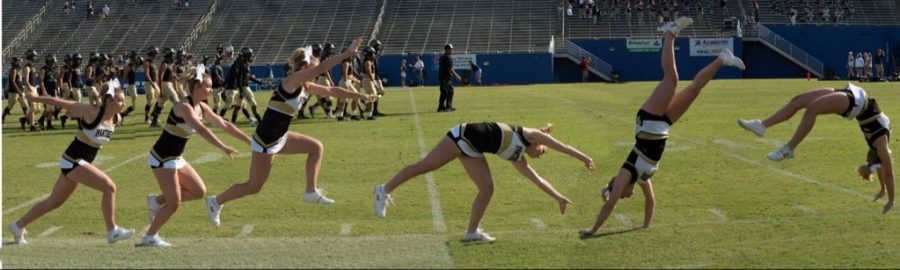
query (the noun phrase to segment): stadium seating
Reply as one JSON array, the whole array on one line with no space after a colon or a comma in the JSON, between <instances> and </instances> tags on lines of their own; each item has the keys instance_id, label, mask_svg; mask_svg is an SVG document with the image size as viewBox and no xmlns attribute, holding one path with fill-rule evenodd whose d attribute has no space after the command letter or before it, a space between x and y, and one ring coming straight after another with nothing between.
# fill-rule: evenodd
<instances>
[{"instance_id":1,"label":"stadium seating","mask_svg":"<svg viewBox=\"0 0 900 270\"><path fill-rule=\"evenodd\" d=\"M31 1L3 1L2 4L3 11L2 26L2 30L3 48L7 47L9 44L23 28L29 19L31 19L45 3L45 1L29 0Z\"/></svg>"},{"instance_id":2,"label":"stadium seating","mask_svg":"<svg viewBox=\"0 0 900 270\"><path fill-rule=\"evenodd\" d=\"M882 1L862 0L841 0L844 2L848 2L853 5L855 10L854 15L850 15L849 9L844 8L844 20L838 24L857 25L900 25L900 17L898 14L900 4L895 0ZM833 22L825 22L821 14L821 7L817 1L811 1L810 5L813 9L815 13L813 22L806 22L804 17L806 13L802 7L804 1L790 0L776 0L783 13L776 13L771 0L763 0L758 1L759 7L759 21L762 23L768 23L789 24L788 11L787 5L795 7L798 11L798 15L797 24L810 24L823 25L836 24ZM740 0L747 14L752 14L753 0ZM829 4L830 17L834 17L835 9Z\"/></svg>"},{"instance_id":3,"label":"stadium seating","mask_svg":"<svg viewBox=\"0 0 900 270\"><path fill-rule=\"evenodd\" d=\"M219 44L226 46L231 43L237 52L242 47L251 47L257 56L256 63L279 63L288 58L294 49L305 44L331 42L339 49L346 43L358 36L368 36L371 32L380 2L372 0L306 0L302 1L282 0L254 1L250 0L223 0L207 30L199 37L193 47L193 51L198 54L212 55L216 53L216 49Z\"/></svg>"},{"instance_id":4,"label":"stadium seating","mask_svg":"<svg viewBox=\"0 0 900 270\"><path fill-rule=\"evenodd\" d=\"M523 52L546 51L549 45L550 38L558 29L557 21L554 17L556 13L556 5L555 1L539 0L496 1L465 0L453 1L429 0L398 0L389 1L379 37L385 43L385 54L404 53L441 52L446 43L453 43L457 51L466 52Z\"/></svg>"}]
</instances>

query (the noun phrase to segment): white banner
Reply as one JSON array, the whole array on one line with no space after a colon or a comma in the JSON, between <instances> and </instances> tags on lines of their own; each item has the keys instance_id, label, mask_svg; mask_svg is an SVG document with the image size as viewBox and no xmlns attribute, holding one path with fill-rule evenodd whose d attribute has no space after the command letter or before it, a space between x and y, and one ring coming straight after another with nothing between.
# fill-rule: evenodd
<instances>
[{"instance_id":1,"label":"white banner","mask_svg":"<svg viewBox=\"0 0 900 270\"><path fill-rule=\"evenodd\" d=\"M453 68L459 70L467 70L471 69L470 61L477 64L476 54L454 54L450 56L453 61Z\"/></svg>"},{"instance_id":2,"label":"white banner","mask_svg":"<svg viewBox=\"0 0 900 270\"><path fill-rule=\"evenodd\" d=\"M724 49L734 50L733 38L690 38L690 56L716 56Z\"/></svg>"},{"instance_id":3,"label":"white banner","mask_svg":"<svg viewBox=\"0 0 900 270\"><path fill-rule=\"evenodd\" d=\"M662 39L658 38L626 38L626 47L629 52L657 52L661 51L662 45Z\"/></svg>"}]
</instances>

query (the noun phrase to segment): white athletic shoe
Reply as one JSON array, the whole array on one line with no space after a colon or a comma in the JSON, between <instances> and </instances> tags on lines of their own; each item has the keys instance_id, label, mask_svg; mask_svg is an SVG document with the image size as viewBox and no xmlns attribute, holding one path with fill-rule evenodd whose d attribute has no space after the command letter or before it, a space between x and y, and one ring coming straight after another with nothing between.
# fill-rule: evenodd
<instances>
[{"instance_id":1,"label":"white athletic shoe","mask_svg":"<svg viewBox=\"0 0 900 270\"><path fill-rule=\"evenodd\" d=\"M146 235L142 237L141 242L136 246L141 247L154 247L165 248L173 246L169 243L165 241L157 235L152 236Z\"/></svg>"},{"instance_id":2,"label":"white athletic shoe","mask_svg":"<svg viewBox=\"0 0 900 270\"><path fill-rule=\"evenodd\" d=\"M742 70L745 70L745 65L743 62L740 58L735 56L730 50L726 49L725 49L717 56L723 61L723 65L728 66L735 67Z\"/></svg>"},{"instance_id":3,"label":"white athletic shoe","mask_svg":"<svg viewBox=\"0 0 900 270\"><path fill-rule=\"evenodd\" d=\"M22 228L19 228L16 223L18 221L14 221L7 226L14 237L14 242L12 243L19 244L28 244L28 243L25 238L25 236L27 233L26 229Z\"/></svg>"},{"instance_id":4,"label":"white athletic shoe","mask_svg":"<svg viewBox=\"0 0 900 270\"><path fill-rule=\"evenodd\" d=\"M391 196L385 192L383 184L376 186L374 190L375 201L374 202L374 211L376 216L383 219L386 215L386 211L388 206L392 201Z\"/></svg>"},{"instance_id":5,"label":"white athletic shoe","mask_svg":"<svg viewBox=\"0 0 900 270\"><path fill-rule=\"evenodd\" d=\"M767 129L759 119L748 120L740 119L738 121L739 126L748 131L752 132L758 136L763 137Z\"/></svg>"},{"instance_id":6,"label":"white athletic shoe","mask_svg":"<svg viewBox=\"0 0 900 270\"><path fill-rule=\"evenodd\" d=\"M315 192L308 192L304 194L303 199L304 202L318 204L326 205L330 205L335 203L335 201L325 196L324 190L320 189L316 189Z\"/></svg>"},{"instance_id":7,"label":"white athletic shoe","mask_svg":"<svg viewBox=\"0 0 900 270\"><path fill-rule=\"evenodd\" d=\"M693 23L693 19L685 16L681 16L674 21L667 23L660 27L656 30L664 33L668 32L673 34L674 36L678 36L681 31L686 28Z\"/></svg>"},{"instance_id":8,"label":"white athletic shoe","mask_svg":"<svg viewBox=\"0 0 900 270\"><path fill-rule=\"evenodd\" d=\"M463 238L462 241L465 242L484 242L491 243L495 241L496 239L485 232L483 231L479 228L473 233L465 233Z\"/></svg>"},{"instance_id":9,"label":"white athletic shoe","mask_svg":"<svg viewBox=\"0 0 900 270\"><path fill-rule=\"evenodd\" d=\"M134 231L134 229L124 229L117 226L112 230L107 233L107 237L108 241L109 244L113 244L119 241L123 240L128 239L133 235Z\"/></svg>"},{"instance_id":10,"label":"white athletic shoe","mask_svg":"<svg viewBox=\"0 0 900 270\"><path fill-rule=\"evenodd\" d=\"M207 208L208 212L208 217L209 221L213 226L218 227L220 226L220 215L223 205L219 205L217 201L215 196L208 196L206 199Z\"/></svg>"},{"instance_id":11,"label":"white athletic shoe","mask_svg":"<svg viewBox=\"0 0 900 270\"><path fill-rule=\"evenodd\" d=\"M156 213L161 209L163 205L159 204L156 200L156 196L155 194L151 194L147 196L148 214L148 218L151 223L155 217Z\"/></svg>"},{"instance_id":12,"label":"white athletic shoe","mask_svg":"<svg viewBox=\"0 0 900 270\"><path fill-rule=\"evenodd\" d=\"M257 119L253 118L250 121L250 125L253 127L258 126L259 122Z\"/></svg>"},{"instance_id":13,"label":"white athletic shoe","mask_svg":"<svg viewBox=\"0 0 900 270\"><path fill-rule=\"evenodd\" d=\"M768 154L767 156L770 160L775 161L780 161L786 159L790 159L794 157L794 151L786 144L769 153Z\"/></svg>"},{"instance_id":14,"label":"white athletic shoe","mask_svg":"<svg viewBox=\"0 0 900 270\"><path fill-rule=\"evenodd\" d=\"M608 201L609 198L611 194L611 190L608 189L608 187L603 187L601 191L602 197L604 202Z\"/></svg>"}]
</instances>

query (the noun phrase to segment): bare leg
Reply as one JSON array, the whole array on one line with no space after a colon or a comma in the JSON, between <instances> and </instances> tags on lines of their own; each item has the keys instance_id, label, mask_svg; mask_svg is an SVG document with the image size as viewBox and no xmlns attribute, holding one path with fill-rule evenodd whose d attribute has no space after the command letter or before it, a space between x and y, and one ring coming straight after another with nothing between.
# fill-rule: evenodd
<instances>
[{"instance_id":1,"label":"bare leg","mask_svg":"<svg viewBox=\"0 0 900 270\"><path fill-rule=\"evenodd\" d=\"M820 88L806 93L795 96L789 103L762 122L766 127L770 127L776 125L789 119L798 111L801 109L805 109L810 103L820 97L834 93L834 88Z\"/></svg>"},{"instance_id":2,"label":"bare leg","mask_svg":"<svg viewBox=\"0 0 900 270\"><path fill-rule=\"evenodd\" d=\"M306 163L306 177L307 175L306 189L306 193L315 192L324 152L324 147L320 141L310 136L292 132L287 132L287 141L280 154L307 154L308 156Z\"/></svg>"},{"instance_id":3,"label":"bare leg","mask_svg":"<svg viewBox=\"0 0 900 270\"><path fill-rule=\"evenodd\" d=\"M23 216L17 221L17 226L20 228L24 228L37 219L61 206L70 196L74 192L78 185L75 181L73 181L68 179L63 175L61 173L49 197L45 200L37 204L33 207Z\"/></svg>"},{"instance_id":4,"label":"bare leg","mask_svg":"<svg viewBox=\"0 0 900 270\"><path fill-rule=\"evenodd\" d=\"M485 158L480 158L460 157L459 159L467 173L476 185L478 189L478 193L472 205L471 211L470 222L466 233L474 233L478 229L487 207L491 199L493 192L493 183L488 164Z\"/></svg>"},{"instance_id":5,"label":"bare leg","mask_svg":"<svg viewBox=\"0 0 900 270\"><path fill-rule=\"evenodd\" d=\"M161 189L162 195L165 199L165 204L158 210L147 231L146 235L152 236L157 234L161 228L179 208L181 201L181 189L179 185L178 175L177 170L161 168L159 169L154 169L153 172Z\"/></svg>"},{"instance_id":6,"label":"bare leg","mask_svg":"<svg viewBox=\"0 0 900 270\"><path fill-rule=\"evenodd\" d=\"M112 180L102 171L90 164L80 166L76 167L73 171L69 173L68 178L102 192L103 193L101 202L102 210L106 225L106 230L109 231L113 230L116 226L115 217L115 198L116 186Z\"/></svg>"},{"instance_id":7,"label":"bare leg","mask_svg":"<svg viewBox=\"0 0 900 270\"><path fill-rule=\"evenodd\" d=\"M451 138L444 136L442 140L423 159L414 164L407 166L395 175L389 182L385 183L384 188L385 192L389 193L407 181L417 176L440 168L457 157L461 157L461 152Z\"/></svg>"},{"instance_id":8,"label":"bare leg","mask_svg":"<svg viewBox=\"0 0 900 270\"><path fill-rule=\"evenodd\" d=\"M678 76L674 54L674 47L675 35L666 32L665 37L664 45L661 52L661 66L664 73L664 76L646 102L642 105L642 109L652 114L662 116L666 111L674 95L678 80Z\"/></svg>"},{"instance_id":9,"label":"bare leg","mask_svg":"<svg viewBox=\"0 0 900 270\"><path fill-rule=\"evenodd\" d=\"M717 58L696 74L692 82L689 86L675 94L666 112L666 114L674 124L688 109L704 87L714 76L718 70L722 67L723 61L719 58Z\"/></svg>"},{"instance_id":10,"label":"bare leg","mask_svg":"<svg viewBox=\"0 0 900 270\"><path fill-rule=\"evenodd\" d=\"M249 195L258 193L267 180L276 156L254 152L253 151L251 159L250 176L247 182L233 185L215 198L219 205L223 205L227 202L233 200Z\"/></svg>"},{"instance_id":11,"label":"bare leg","mask_svg":"<svg viewBox=\"0 0 900 270\"><path fill-rule=\"evenodd\" d=\"M819 114L843 113L849 105L849 101L845 93L832 93L818 98L808 105L802 119L788 145L793 151L809 133L815 124L816 118Z\"/></svg>"}]
</instances>

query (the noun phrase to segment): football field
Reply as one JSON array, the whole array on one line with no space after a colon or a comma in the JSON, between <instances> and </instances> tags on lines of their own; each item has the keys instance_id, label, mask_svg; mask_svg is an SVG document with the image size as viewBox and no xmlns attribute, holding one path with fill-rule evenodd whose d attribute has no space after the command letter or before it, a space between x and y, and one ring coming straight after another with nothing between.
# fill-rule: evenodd
<instances>
[{"instance_id":1,"label":"football field","mask_svg":"<svg viewBox=\"0 0 900 270\"><path fill-rule=\"evenodd\" d=\"M657 212L650 229L632 230L643 222L643 199L638 191L632 199L622 200L600 232L602 237L580 240L576 232L593 224L601 205L600 190L619 169L634 142L634 115L657 83L595 84L563 84L491 87L456 87L455 113L436 113L437 87L389 89L379 107L389 115L373 121L338 121L322 118L293 122L291 129L320 139L326 147L319 183L337 203L329 207L303 203L306 156L278 156L268 181L260 193L228 203L223 209L221 228L209 225L203 200L185 202L159 234L175 247L164 249L134 247L142 234L113 245L107 244L100 207L101 193L81 185L62 207L27 226L29 245L13 245L6 226L48 195L59 174L58 159L74 136L74 129L22 133L17 123L22 111L16 107L2 128L2 266L10 268L255 268L789 268L900 268L900 210L881 215L886 198L872 203L879 183L858 180L855 167L865 162L867 147L856 121L848 121L835 115L819 117L815 128L797 150L795 159L775 163L764 156L789 139L803 113L769 130L762 139L738 127L737 118L765 118L798 94L817 87L844 87L844 82L798 80L722 80L710 82L691 108L673 127L659 171L653 178ZM457 160L396 189L385 219L376 218L372 210L372 188L427 153L454 124L493 121L533 127L554 123L553 136L592 157L597 168L589 172L579 160L552 151L529 164L559 191L575 203L561 216L556 203L505 161L487 154L496 189L481 226L498 240L491 244L466 244L461 242L477 190ZM147 153L162 131L142 123L144 97L138 97L138 109L101 150L95 164L117 183L116 217L119 226L142 230L148 226L146 195L160 190L146 161ZM214 129L221 140L242 151L233 161L197 135L189 141L185 156L205 182L210 196L248 178L250 147ZM895 83L860 83L888 116L900 120L900 86ZM272 93L257 92L261 114ZM254 130L241 115L239 126L248 135ZM900 145L895 135L890 141L895 150Z\"/></svg>"}]
</instances>

